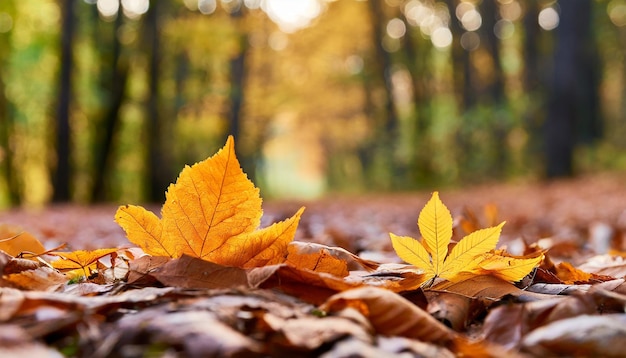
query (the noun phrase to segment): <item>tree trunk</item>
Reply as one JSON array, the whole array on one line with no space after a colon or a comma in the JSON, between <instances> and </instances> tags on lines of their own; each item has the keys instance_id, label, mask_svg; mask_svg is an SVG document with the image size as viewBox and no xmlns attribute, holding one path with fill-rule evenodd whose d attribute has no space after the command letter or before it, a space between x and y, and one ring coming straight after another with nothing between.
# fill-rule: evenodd
<instances>
[{"instance_id":1,"label":"tree trunk","mask_svg":"<svg viewBox=\"0 0 626 358\"><path fill-rule=\"evenodd\" d=\"M53 171L53 202L65 202L70 201L71 197L70 186L72 173L71 168L71 152L70 119L70 110L73 60L73 40L75 29L74 0L61 0L62 21L60 56L60 72L58 88L58 96L56 112L56 167Z\"/></svg>"},{"instance_id":2,"label":"tree trunk","mask_svg":"<svg viewBox=\"0 0 626 358\"><path fill-rule=\"evenodd\" d=\"M394 157L394 147L397 142L398 132L398 118L393 97L392 70L392 59L390 53L385 50L383 46L383 34L385 30L385 19L383 6L381 6L382 0L373 0L368 1L372 31L372 38L374 49L373 68L376 80L381 84L383 90L382 104L382 115L378 116L376 112L368 114L377 118L376 123L375 135L377 139L370 142L374 147L375 156L374 161L382 165L374 169L375 173L370 170L370 175L376 174L380 179L379 185L388 186L391 184L387 178L397 179L399 168L398 164ZM364 167L371 166L364 162Z\"/></svg>"},{"instance_id":3,"label":"tree trunk","mask_svg":"<svg viewBox=\"0 0 626 358\"><path fill-rule=\"evenodd\" d=\"M248 43L248 34L243 23L245 16L245 6L241 6L230 13L231 20L237 25L239 50L235 56L229 60L230 76L230 85L229 102L230 106L228 115L229 123L229 132L235 139L236 151L242 167L244 171L248 174L249 178L254 181L255 171L255 163L254 154L244 151L241 138L242 132L242 109L245 98L246 66L249 46ZM251 152L255 152L254 148Z\"/></svg>"},{"instance_id":4,"label":"tree trunk","mask_svg":"<svg viewBox=\"0 0 626 358\"><path fill-rule=\"evenodd\" d=\"M483 17L482 34L481 38L493 65L491 69L492 74L490 83L486 83L486 89L487 103L491 105L494 109L495 114L491 133L495 146L495 161L492 166L493 175L497 177L504 175L506 166L508 162L508 151L506 139L508 134L508 125L506 116L499 115L497 114L502 113L506 104L504 76L500 55L500 41L495 35L495 28L498 10L496 0L486 0L481 3L480 8Z\"/></svg>"},{"instance_id":5,"label":"tree trunk","mask_svg":"<svg viewBox=\"0 0 626 358\"><path fill-rule=\"evenodd\" d=\"M418 43L420 36L415 37L411 28L408 28L403 40L403 47L406 58L406 66L411 78L413 90L413 107L414 127L412 139L413 145L412 161L410 170L411 176L410 181L419 185L424 184L433 177L433 169L431 161L432 156L429 152L431 145L430 135L431 119L430 105L431 97L428 87L431 72L428 64L430 52L422 48L418 48ZM406 23L406 18L403 14L403 19Z\"/></svg>"},{"instance_id":6,"label":"tree trunk","mask_svg":"<svg viewBox=\"0 0 626 358\"><path fill-rule=\"evenodd\" d=\"M171 165L169 156L164 143L163 132L164 123L159 106L160 88L159 78L161 71L160 24L160 8L164 3L160 1L151 2L145 20L145 33L149 59L148 70L148 97L146 105L148 144L147 157L147 188L148 200L155 202L164 202L164 194L172 178L171 173Z\"/></svg>"},{"instance_id":7,"label":"tree trunk","mask_svg":"<svg viewBox=\"0 0 626 358\"><path fill-rule=\"evenodd\" d=\"M120 123L120 110L125 98L126 90L126 85L129 74L129 70L128 65L122 57L122 46L117 35L123 24L123 17L120 13L115 21L112 37L112 58L107 61L105 57L103 61L111 64L110 70L103 70L103 74L108 74L102 83L106 84L105 89L109 89L108 98L106 102L106 109L101 120L98 121L98 126L103 130L96 133L96 140L94 162L95 171L94 174L94 185L92 189L91 198L91 202L101 202L107 200L107 192L106 181L111 169L114 151L113 150L113 144L114 138Z\"/></svg>"},{"instance_id":8,"label":"tree trunk","mask_svg":"<svg viewBox=\"0 0 626 358\"><path fill-rule=\"evenodd\" d=\"M13 134L14 122L12 116L12 104L6 96L5 81L0 70L0 161L2 174L5 180L9 205L14 206L19 204L21 200L19 186L14 172L13 155L13 144L11 138ZM4 67L9 54L10 42L9 38L11 31L0 35L0 67Z\"/></svg>"},{"instance_id":9,"label":"tree trunk","mask_svg":"<svg viewBox=\"0 0 626 358\"><path fill-rule=\"evenodd\" d=\"M550 97L548 105L548 118L545 125L546 172L547 178L570 176L574 174L573 152L576 144L577 128L597 126L597 104L598 89L594 73L596 64L593 53L594 47L591 31L592 7L591 0L570 0L561 3L561 14L554 57L554 65ZM590 136L600 134L591 132Z\"/></svg>"}]
</instances>

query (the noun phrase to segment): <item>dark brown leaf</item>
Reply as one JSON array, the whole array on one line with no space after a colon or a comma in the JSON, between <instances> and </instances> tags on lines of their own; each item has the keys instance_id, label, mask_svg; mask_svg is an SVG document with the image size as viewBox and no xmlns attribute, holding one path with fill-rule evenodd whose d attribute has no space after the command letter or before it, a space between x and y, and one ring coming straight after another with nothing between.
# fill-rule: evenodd
<instances>
[{"instance_id":1,"label":"dark brown leaf","mask_svg":"<svg viewBox=\"0 0 626 358\"><path fill-rule=\"evenodd\" d=\"M179 258L171 260L151 272L151 276L155 277L158 281L168 286L186 288L207 288L212 289L219 288L248 287L248 281L245 269L220 265L189 256L184 255Z\"/></svg>"}]
</instances>

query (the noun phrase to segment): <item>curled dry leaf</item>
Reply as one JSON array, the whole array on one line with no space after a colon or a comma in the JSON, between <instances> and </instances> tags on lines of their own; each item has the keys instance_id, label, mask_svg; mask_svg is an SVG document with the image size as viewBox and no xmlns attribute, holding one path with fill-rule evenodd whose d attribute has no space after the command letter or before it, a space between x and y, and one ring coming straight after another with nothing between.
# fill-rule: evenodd
<instances>
[{"instance_id":1,"label":"curled dry leaf","mask_svg":"<svg viewBox=\"0 0 626 358\"><path fill-rule=\"evenodd\" d=\"M510 281L519 281L529 273L543 260L543 252L532 258L518 258L506 255L502 251L494 252L504 222L496 226L475 231L461 239L448 254L448 246L452 237L453 220L448 208L439 200L438 192L434 192L431 198L420 213L418 220L418 225L423 238L422 242L410 237L390 234L393 247L399 257L424 271L424 279L426 284L431 284L435 279L440 278L454 282L465 280L468 276L489 273Z\"/></svg>"},{"instance_id":2,"label":"curled dry leaf","mask_svg":"<svg viewBox=\"0 0 626 358\"><path fill-rule=\"evenodd\" d=\"M261 201L259 191L243 172L235 155L233 137L229 136L226 145L213 156L190 167L186 166L179 175L176 183L169 186L161 213L161 218L139 206L126 205L119 208L116 214L116 221L126 232L129 240L140 247L148 254L176 258L184 254L223 265L247 268L279 263L284 261L288 244L293 240L303 207L293 217L257 231L262 214Z\"/></svg>"},{"instance_id":3,"label":"curled dry leaf","mask_svg":"<svg viewBox=\"0 0 626 358\"><path fill-rule=\"evenodd\" d=\"M349 271L358 270L363 270L372 271L377 269L379 264L372 261L363 259L356 255L340 247L332 247L315 243L292 241L288 247L288 254L285 262L290 265L313 271L324 272L341 277L347 276Z\"/></svg>"},{"instance_id":4,"label":"curled dry leaf","mask_svg":"<svg viewBox=\"0 0 626 358\"><path fill-rule=\"evenodd\" d=\"M390 336L400 336L417 339L422 341L443 344L451 342L457 338L456 333L431 316L428 312L421 309L402 297L388 290L374 287L362 287L339 293L329 298L320 308L327 312L336 312L348 307L355 308L367 317L378 334Z\"/></svg>"},{"instance_id":5,"label":"curled dry leaf","mask_svg":"<svg viewBox=\"0 0 626 358\"><path fill-rule=\"evenodd\" d=\"M49 291L55 291L65 284L68 281L66 276L51 268L46 266L42 266L35 269L23 271L19 273L10 274L5 276L4 279L9 282L14 286L26 290Z\"/></svg>"},{"instance_id":6,"label":"curled dry leaf","mask_svg":"<svg viewBox=\"0 0 626 358\"><path fill-rule=\"evenodd\" d=\"M484 310L478 310L476 305L472 305L474 300L466 296L448 292L438 292L429 290L425 292L428 302L427 311L435 318L458 332L464 330L469 320Z\"/></svg>"}]
</instances>

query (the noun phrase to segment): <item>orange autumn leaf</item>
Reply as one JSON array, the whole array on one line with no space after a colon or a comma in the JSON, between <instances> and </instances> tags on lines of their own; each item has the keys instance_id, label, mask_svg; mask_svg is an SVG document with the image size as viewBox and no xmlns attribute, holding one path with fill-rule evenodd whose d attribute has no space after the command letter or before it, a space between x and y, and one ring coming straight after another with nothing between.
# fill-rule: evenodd
<instances>
[{"instance_id":1,"label":"orange autumn leaf","mask_svg":"<svg viewBox=\"0 0 626 358\"><path fill-rule=\"evenodd\" d=\"M226 145L213 156L190 167L186 166L179 175L176 183L169 186L161 213L161 218L139 206L128 205L120 207L116 214L116 221L126 232L128 239L150 255L177 258L184 254L223 265L248 268L279 263L283 261L287 251L287 246L293 239L303 208L292 217L263 229L257 231L262 215L261 200L259 191L243 172L235 155L233 137L229 136Z\"/></svg>"},{"instance_id":2,"label":"orange autumn leaf","mask_svg":"<svg viewBox=\"0 0 626 358\"><path fill-rule=\"evenodd\" d=\"M556 267L556 275L563 283L568 284L573 284L583 282L589 282L593 275L576 268L567 262L560 262Z\"/></svg>"},{"instance_id":3,"label":"orange autumn leaf","mask_svg":"<svg viewBox=\"0 0 626 358\"><path fill-rule=\"evenodd\" d=\"M96 269L97 261L101 258L120 250L119 248L107 248L105 249L100 249L91 251L81 250L70 252L52 252L48 255L58 256L60 259L52 262L52 266L56 269L62 272L67 272L71 275L74 273L80 275L82 270L82 273L86 278Z\"/></svg>"},{"instance_id":4,"label":"orange autumn leaf","mask_svg":"<svg viewBox=\"0 0 626 358\"><path fill-rule=\"evenodd\" d=\"M434 192L431 198L420 213L418 220L418 225L423 238L422 242L407 236L397 236L390 233L392 244L394 249L400 258L423 271L425 284L432 283L437 277L452 282L464 280L473 275L488 273L510 281L518 281L527 275L544 258L542 253L530 258L518 258L506 256L504 252L493 252L497 244L504 222L496 226L475 231L466 236L448 253L448 248L452 235L453 220L449 210L440 200L438 192Z\"/></svg>"},{"instance_id":5,"label":"orange autumn leaf","mask_svg":"<svg viewBox=\"0 0 626 358\"><path fill-rule=\"evenodd\" d=\"M4 251L14 257L27 253L33 255L37 255L45 252L46 250L41 242L29 233L25 232L14 226L2 224L0 227L0 250Z\"/></svg>"}]
</instances>

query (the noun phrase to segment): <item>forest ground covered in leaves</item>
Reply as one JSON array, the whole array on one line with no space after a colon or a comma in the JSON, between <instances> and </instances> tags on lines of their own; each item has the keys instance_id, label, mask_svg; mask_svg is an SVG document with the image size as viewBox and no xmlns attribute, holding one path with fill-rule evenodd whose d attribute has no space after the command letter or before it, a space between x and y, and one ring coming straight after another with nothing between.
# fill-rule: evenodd
<instances>
[{"instance_id":1,"label":"forest ground covered in leaves","mask_svg":"<svg viewBox=\"0 0 626 358\"><path fill-rule=\"evenodd\" d=\"M586 355L617 356L624 353L626 292L626 264L621 262L626 252L626 174L602 174L552 182L484 185L461 189L439 190L455 221L455 239L462 237L463 225L473 230L506 221L498 247L506 245L507 251L521 256L530 244L538 243L555 266L564 261L593 273L592 277L567 279L543 264L544 273L513 287L476 279L472 288L456 287L445 293L416 289L398 294L372 287L353 290L338 289L332 282L316 283L284 274L292 280L281 289L279 275L274 275L254 288L194 289L184 285L135 283L135 287L107 286L103 289L78 285L73 289L64 288L63 296L37 291L6 291L0 298L5 324L0 329L0 350L14 354L35 353L76 356L208 356L289 355L341 357L346 356L450 356L454 355L495 356ZM390 243L389 233L419 237L416 222L419 213L432 193L428 192L353 195L340 195L309 202L265 201L262 227L289 217L302 205L306 206L294 240L341 247L368 260L384 263L400 263ZM36 209L15 209L0 213L0 223L18 225L51 248L67 242L69 250L132 246L114 220L116 205L92 206L65 205ZM395 317L376 310L390 311L393 306L400 310ZM321 288L312 299L307 299L307 290ZM417 326L427 327L428 334L418 330ZM159 206L147 207L158 213Z\"/></svg>"}]
</instances>

